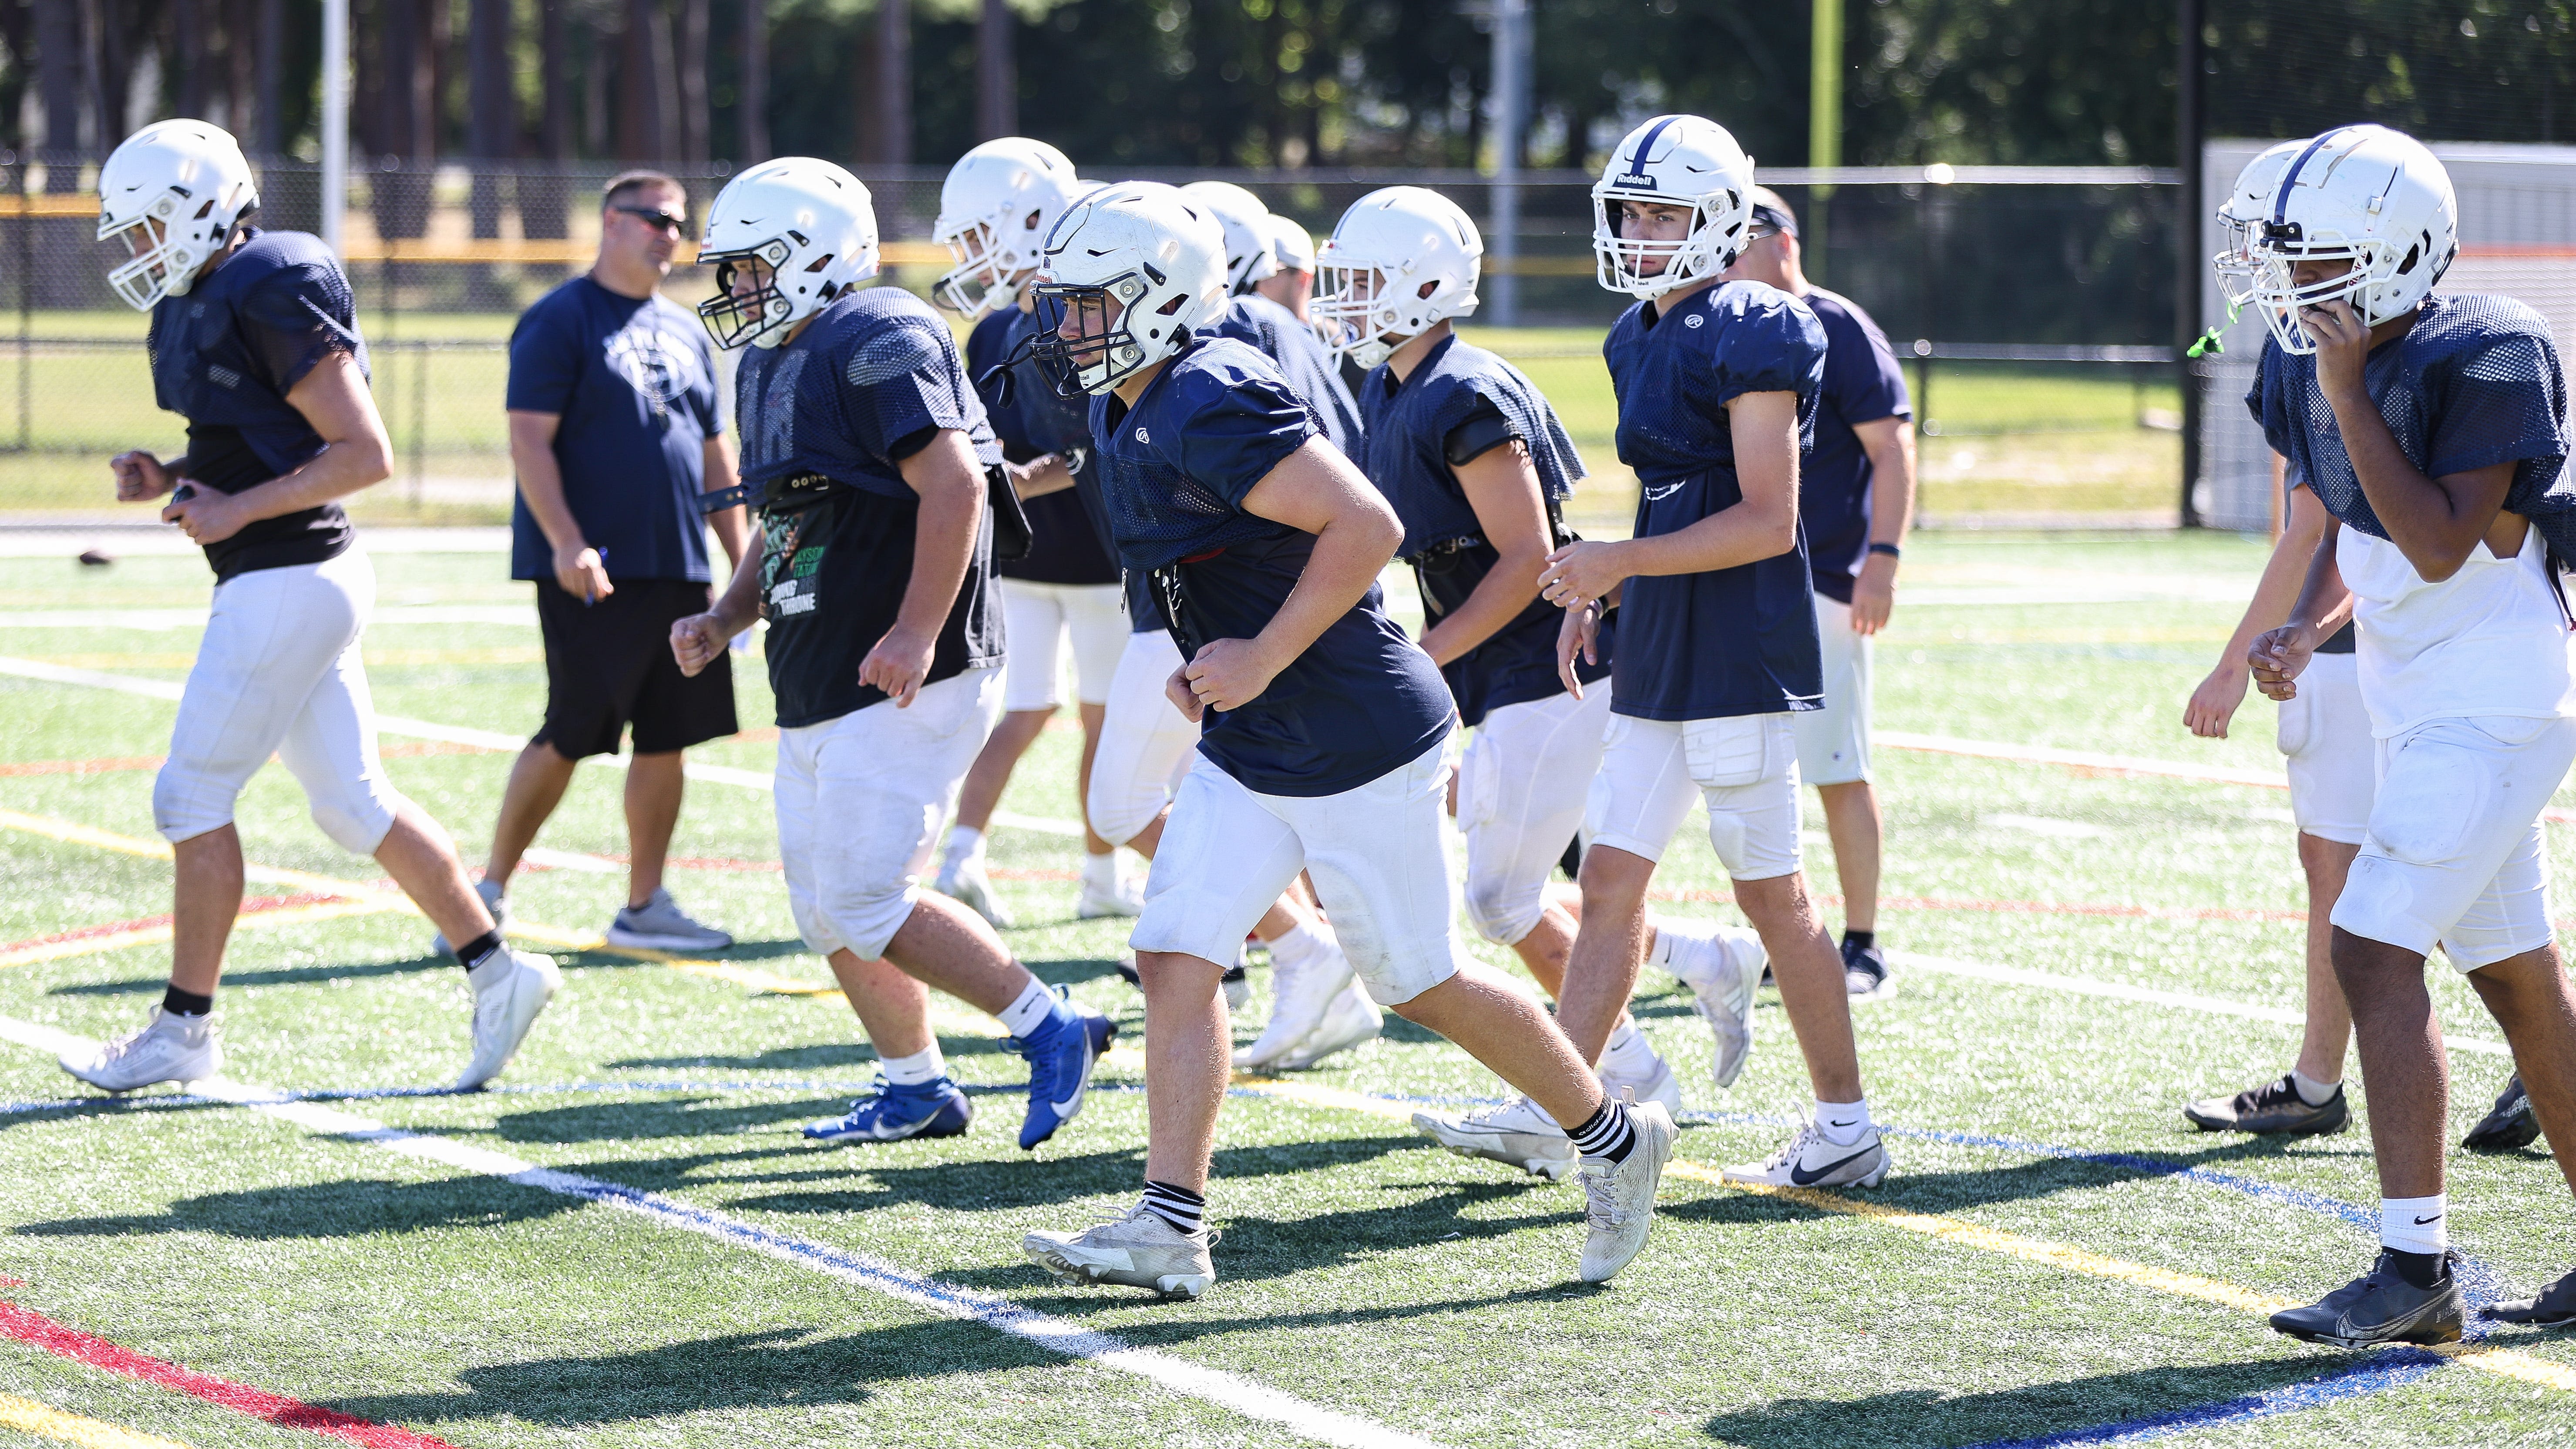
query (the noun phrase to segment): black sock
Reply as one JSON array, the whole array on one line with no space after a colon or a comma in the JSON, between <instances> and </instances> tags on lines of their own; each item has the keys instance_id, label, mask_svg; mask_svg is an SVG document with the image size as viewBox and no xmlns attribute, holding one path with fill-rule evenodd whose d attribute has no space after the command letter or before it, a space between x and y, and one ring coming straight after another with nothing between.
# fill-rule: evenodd
<instances>
[{"instance_id":1,"label":"black sock","mask_svg":"<svg viewBox=\"0 0 2576 1449\"><path fill-rule=\"evenodd\" d=\"M1848 949L1866 950L1872 947L1875 941L1875 931L1855 930L1847 929L1843 934L1843 943Z\"/></svg>"},{"instance_id":2,"label":"black sock","mask_svg":"<svg viewBox=\"0 0 2576 1449\"><path fill-rule=\"evenodd\" d=\"M189 992L172 985L166 988L163 1005L164 1014L187 1017L202 1017L210 1013L213 998L210 993Z\"/></svg>"},{"instance_id":3,"label":"black sock","mask_svg":"<svg viewBox=\"0 0 2576 1449\"><path fill-rule=\"evenodd\" d=\"M1144 1207L1182 1233L1198 1232L1204 1225L1205 1199L1203 1195L1169 1183L1148 1179L1145 1185L1142 1199Z\"/></svg>"},{"instance_id":4,"label":"black sock","mask_svg":"<svg viewBox=\"0 0 2576 1449\"><path fill-rule=\"evenodd\" d=\"M1614 1162L1623 1161L1635 1145L1635 1134L1624 1105L1617 1101L1605 1101L1602 1107L1568 1134L1581 1156L1603 1158Z\"/></svg>"},{"instance_id":5,"label":"black sock","mask_svg":"<svg viewBox=\"0 0 2576 1449\"><path fill-rule=\"evenodd\" d=\"M455 954L461 965L470 972L478 967L503 947L502 933L496 928L488 931L456 948Z\"/></svg>"},{"instance_id":6,"label":"black sock","mask_svg":"<svg viewBox=\"0 0 2576 1449\"><path fill-rule=\"evenodd\" d=\"M2424 1253L2385 1248L2385 1252L2399 1276L2411 1286L2420 1290L2429 1290L2439 1285L2447 1274L2446 1255L2441 1253Z\"/></svg>"}]
</instances>

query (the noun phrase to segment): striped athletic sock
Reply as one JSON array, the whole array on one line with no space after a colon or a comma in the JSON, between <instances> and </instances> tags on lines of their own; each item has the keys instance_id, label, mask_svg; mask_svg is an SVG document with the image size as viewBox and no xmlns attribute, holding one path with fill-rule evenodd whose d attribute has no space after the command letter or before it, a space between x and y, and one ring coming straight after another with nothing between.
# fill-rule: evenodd
<instances>
[{"instance_id":1,"label":"striped athletic sock","mask_svg":"<svg viewBox=\"0 0 2576 1449\"><path fill-rule=\"evenodd\" d=\"M1569 1133L1573 1145L1582 1156L1617 1162L1625 1160L1635 1144L1635 1133L1625 1105L1617 1101L1605 1101L1602 1107Z\"/></svg>"},{"instance_id":2,"label":"striped athletic sock","mask_svg":"<svg viewBox=\"0 0 2576 1449\"><path fill-rule=\"evenodd\" d=\"M1148 1179L1145 1184L1141 1205L1180 1232L1197 1233L1204 1227L1205 1200L1203 1195L1169 1183Z\"/></svg>"}]
</instances>

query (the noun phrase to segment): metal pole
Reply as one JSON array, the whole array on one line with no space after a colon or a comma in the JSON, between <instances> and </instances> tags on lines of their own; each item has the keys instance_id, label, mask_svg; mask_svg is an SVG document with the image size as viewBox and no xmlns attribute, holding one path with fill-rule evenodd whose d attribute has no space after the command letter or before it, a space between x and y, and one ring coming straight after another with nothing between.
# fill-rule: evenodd
<instances>
[{"instance_id":1,"label":"metal pole","mask_svg":"<svg viewBox=\"0 0 2576 1449\"><path fill-rule=\"evenodd\" d=\"M2203 405L2198 378L2199 364L2188 356L2189 345L2201 330L2203 314L2201 224L2204 216L2205 114L2203 91L2205 56L2203 41L2204 0L2179 0L2177 70L2177 169L2179 180L2175 237L2177 257L2175 334L2181 418L2180 521L2185 528L2203 526L2194 497L2202 466L2201 432Z\"/></svg>"},{"instance_id":2,"label":"metal pole","mask_svg":"<svg viewBox=\"0 0 2576 1449\"><path fill-rule=\"evenodd\" d=\"M320 237L335 254L342 252L346 199L348 152L349 44L349 0L323 0L323 56L321 66L320 130L321 134Z\"/></svg>"},{"instance_id":3,"label":"metal pole","mask_svg":"<svg viewBox=\"0 0 2576 1449\"><path fill-rule=\"evenodd\" d=\"M1495 106L1496 164L1486 253L1495 263L1484 285L1491 323L1501 326L1518 326L1517 265L1521 191L1521 143L1528 124L1532 66L1528 44L1531 0L1494 0L1492 69Z\"/></svg>"},{"instance_id":4,"label":"metal pole","mask_svg":"<svg viewBox=\"0 0 2576 1449\"><path fill-rule=\"evenodd\" d=\"M1843 0L1812 0L1810 127L1809 167L1827 171L1840 165L1843 32ZM1827 182L1810 190L1806 235L1802 240L1804 270L1818 280L1828 275L1827 241L1829 204L1834 188Z\"/></svg>"},{"instance_id":5,"label":"metal pole","mask_svg":"<svg viewBox=\"0 0 2576 1449\"><path fill-rule=\"evenodd\" d=\"M16 231L18 247L18 428L17 451L24 453L32 451L32 332L35 207L25 184L25 173L22 168L13 179L13 187L20 210Z\"/></svg>"}]
</instances>

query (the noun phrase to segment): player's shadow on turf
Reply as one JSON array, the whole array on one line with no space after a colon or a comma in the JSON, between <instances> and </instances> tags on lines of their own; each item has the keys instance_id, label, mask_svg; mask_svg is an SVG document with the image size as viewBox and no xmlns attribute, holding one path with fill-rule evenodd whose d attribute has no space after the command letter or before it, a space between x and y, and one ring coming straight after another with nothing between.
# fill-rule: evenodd
<instances>
[{"instance_id":1,"label":"player's shadow on turf","mask_svg":"<svg viewBox=\"0 0 2576 1449\"><path fill-rule=\"evenodd\" d=\"M1144 1156L1139 1148L1032 1159L959 1159L893 1163L861 1146L816 1150L809 1165L733 1177L731 1183L831 1184L827 1187L734 1198L726 1206L740 1210L841 1215L909 1204L963 1212L992 1212L1095 1200L1103 1204L1132 1200ZM1219 1148L1215 1155L1214 1175L1231 1182L1349 1167L1420 1147L1419 1138L1387 1136L1333 1139L1277 1146ZM603 1174L625 1174L631 1164L604 1165Z\"/></svg>"},{"instance_id":2,"label":"player's shadow on turf","mask_svg":"<svg viewBox=\"0 0 2576 1449\"><path fill-rule=\"evenodd\" d=\"M11 1231L20 1236L119 1238L158 1233L206 1233L248 1240L319 1238L485 1227L555 1216L582 1207L580 1199L531 1190L493 1192L490 1180L462 1177L415 1183L356 1179L211 1194L176 1200L162 1213L61 1219L20 1225Z\"/></svg>"},{"instance_id":3,"label":"player's shadow on turf","mask_svg":"<svg viewBox=\"0 0 2576 1449\"><path fill-rule=\"evenodd\" d=\"M568 1426L644 1420L708 1411L865 1404L877 1385L958 1373L1059 1366L1063 1358L977 1324L942 1320L818 1337L819 1328L790 1327L682 1341L623 1353L537 1359L465 1368L456 1375L465 1389L326 1400L325 1407L379 1422L443 1422L508 1416L536 1423ZM825 1426L810 1442L866 1441L859 1424Z\"/></svg>"},{"instance_id":4,"label":"player's shadow on turf","mask_svg":"<svg viewBox=\"0 0 2576 1449\"><path fill-rule=\"evenodd\" d=\"M2429 1369L2441 1361L2428 1353L2399 1351L2379 1354L2304 1355L2198 1366L2173 1366L2071 1379L1980 1393L1953 1393L1937 1388L1908 1389L1849 1399L1784 1399L1709 1418L1703 1429L1710 1438L1751 1449L1798 1449L1835 1444L1961 1445L1994 1442L2108 1442L2133 1430L2191 1425L2260 1411L2252 1396L2308 1385L2331 1389L2333 1381L2386 1370Z\"/></svg>"},{"instance_id":5,"label":"player's shadow on turf","mask_svg":"<svg viewBox=\"0 0 2576 1449\"><path fill-rule=\"evenodd\" d=\"M511 1142L558 1144L720 1136L840 1114L845 1108L845 1097L811 1098L744 1103L728 1097L693 1096L613 1102L592 1102L500 1114L491 1130L492 1135Z\"/></svg>"},{"instance_id":6,"label":"player's shadow on turf","mask_svg":"<svg viewBox=\"0 0 2576 1449\"><path fill-rule=\"evenodd\" d=\"M2141 1156L2131 1162L2049 1158L1990 1167L1944 1171L1906 1170L1889 1178L1885 1188L1869 1192L1843 1191L1859 1200L1936 1213L2001 1203L2028 1201L2131 1183L2181 1177L2181 1169L2249 1157L2279 1155L2280 1145L2229 1144L2204 1153L2155 1158ZM1790 1200L1712 1187L1705 1196L1660 1207L1659 1211L1687 1220L1734 1223L1764 1223L1836 1216L1831 1210L1806 1206Z\"/></svg>"},{"instance_id":7,"label":"player's shadow on turf","mask_svg":"<svg viewBox=\"0 0 2576 1449\"><path fill-rule=\"evenodd\" d=\"M754 1054L678 1056L622 1059L605 1064L611 1070L805 1070L872 1066L880 1060L874 1050L862 1042L834 1042L775 1048ZM953 1058L1003 1054L1009 1049L1004 1039L977 1035L941 1035L938 1039L944 1056Z\"/></svg>"},{"instance_id":8,"label":"player's shadow on turf","mask_svg":"<svg viewBox=\"0 0 2576 1449\"><path fill-rule=\"evenodd\" d=\"M232 988L310 984L457 969L453 957L425 956L405 960L337 963L261 969L228 969L223 975L224 984ZM168 987L168 977L164 976L55 986L47 994L59 996L114 996L159 994Z\"/></svg>"}]
</instances>

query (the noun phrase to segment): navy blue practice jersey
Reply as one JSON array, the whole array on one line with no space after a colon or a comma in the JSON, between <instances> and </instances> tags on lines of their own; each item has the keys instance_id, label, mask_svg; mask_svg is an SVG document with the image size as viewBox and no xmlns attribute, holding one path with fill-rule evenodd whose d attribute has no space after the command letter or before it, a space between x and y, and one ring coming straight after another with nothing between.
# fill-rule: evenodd
<instances>
[{"instance_id":1,"label":"navy blue practice jersey","mask_svg":"<svg viewBox=\"0 0 2576 1449\"><path fill-rule=\"evenodd\" d=\"M335 255L318 238L300 232L251 230L246 241L185 295L165 297L152 310L147 339L157 405L188 420L187 477L198 485L233 495L293 471L320 453L326 444L286 396L332 352L347 352L365 374L368 355L357 325L353 294ZM324 561L347 549L352 530L338 502L250 523L204 551L220 583L243 572Z\"/></svg>"},{"instance_id":2,"label":"navy blue practice jersey","mask_svg":"<svg viewBox=\"0 0 2576 1449\"><path fill-rule=\"evenodd\" d=\"M1515 439L1527 449L1548 501L1562 502L1585 472L1581 459L1544 396L1511 363L1452 336L1435 343L1409 376L1399 381L1390 365L1382 364L1368 374L1358 393L1366 432L1362 468L1395 508L1406 529L1400 552L1416 569L1428 623L1436 623L1467 600L1499 559L1453 470ZM1563 611L1536 597L1525 610L1479 646L1441 668L1464 724L1474 726L1492 708L1550 698L1564 690L1553 659ZM1611 672L1606 638L1598 664L1578 664L1577 675L1588 683Z\"/></svg>"},{"instance_id":3,"label":"navy blue practice jersey","mask_svg":"<svg viewBox=\"0 0 2576 1449\"><path fill-rule=\"evenodd\" d=\"M851 292L824 307L788 344L744 351L735 377L742 475L748 483L815 475L846 486L814 490L812 501L763 510L762 598L771 625L765 648L780 727L800 727L823 722L887 698L881 690L858 684L858 666L896 619L911 574L919 498L902 478L901 463L947 429L965 433L983 465L999 464L1001 452L947 326L923 302L898 288L882 286ZM1002 621L990 577L992 524L987 507L964 581L938 636L928 683L1001 661Z\"/></svg>"},{"instance_id":4,"label":"navy blue practice jersey","mask_svg":"<svg viewBox=\"0 0 2576 1449\"><path fill-rule=\"evenodd\" d=\"M1118 583L1121 577L1090 511L1073 490L1023 500L1022 508L1031 530L1031 548L1021 559L996 561L996 571L1003 577L1055 584L1093 585ZM1064 454L1088 446L1087 407L1083 401L1058 398L1030 360L1024 359L1013 372L1010 401L1002 403L986 398L989 419L1007 460L1018 464L1049 453ZM964 349L969 376L978 382L1012 355L1039 326L1034 317L1006 307L981 318L970 333Z\"/></svg>"},{"instance_id":5,"label":"navy blue practice jersey","mask_svg":"<svg viewBox=\"0 0 2576 1449\"><path fill-rule=\"evenodd\" d=\"M1347 456L1357 460L1361 450L1362 424L1358 409L1331 354L1315 331L1286 307L1256 292L1231 297L1226 313L1202 332L1246 342L1275 362L1293 393L1315 410L1326 438Z\"/></svg>"},{"instance_id":6,"label":"navy blue practice jersey","mask_svg":"<svg viewBox=\"0 0 2576 1449\"><path fill-rule=\"evenodd\" d=\"M1787 392L1797 395L1801 451L1811 447L1827 349L1824 329L1802 301L1764 284L1740 280L1712 287L1657 315L1650 303L1634 305L1616 322L1603 348L1619 406L1617 454L1636 474L1640 489L1635 537L1675 533L1742 501L1726 403L1750 393ZM1731 568L1684 575L1631 578L1623 589L1613 679L1613 712L1640 718L1677 721L1821 708L1821 662L1807 558L1802 540L1786 554Z\"/></svg>"},{"instance_id":7,"label":"navy blue practice jersey","mask_svg":"<svg viewBox=\"0 0 2576 1449\"><path fill-rule=\"evenodd\" d=\"M1312 555L1313 535L1243 510L1242 500L1283 460L1321 432L1320 423L1269 359L1245 343L1201 336L1174 358L1129 408L1113 395L1093 399L1091 417L1101 484L1122 564L1154 579L1155 601L1185 658L1215 639L1252 639L1273 619ZM1206 712L1200 751L1251 791L1317 798L1356 788L1414 760L1446 734L1454 709L1438 670L1384 611L1381 589L1373 584L1361 602L1333 623L1252 702L1236 710Z\"/></svg>"}]
</instances>

